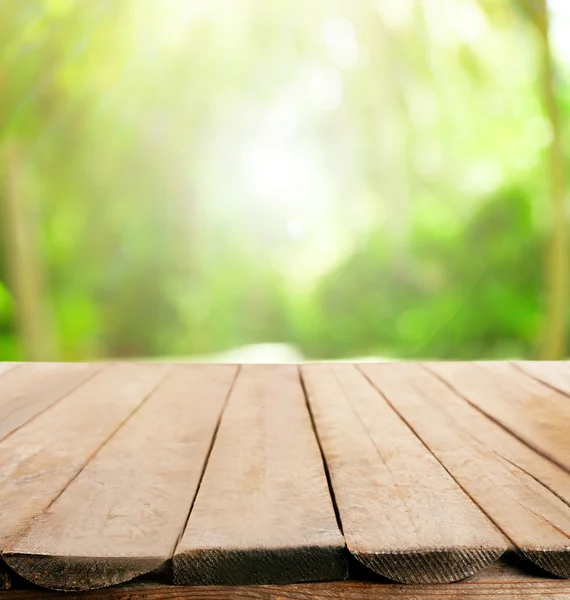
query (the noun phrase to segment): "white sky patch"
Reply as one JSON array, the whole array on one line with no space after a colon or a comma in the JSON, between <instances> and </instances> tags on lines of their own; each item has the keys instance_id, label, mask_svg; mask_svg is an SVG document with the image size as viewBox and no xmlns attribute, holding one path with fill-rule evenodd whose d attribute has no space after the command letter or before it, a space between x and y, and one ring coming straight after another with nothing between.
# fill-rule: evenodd
<instances>
[{"instance_id":1,"label":"white sky patch","mask_svg":"<svg viewBox=\"0 0 570 600\"><path fill-rule=\"evenodd\" d=\"M407 95L406 100L411 119L415 125L426 128L434 127L438 122L440 115L440 107L436 97L432 89L426 89L418 85L411 93Z\"/></svg>"},{"instance_id":2,"label":"white sky patch","mask_svg":"<svg viewBox=\"0 0 570 600\"><path fill-rule=\"evenodd\" d=\"M182 0L169 0L165 2L158 0L141 1L137 8L145 20L154 25L153 33L159 37L163 45L170 48L183 47L188 39L189 29L202 20L216 7L214 0L194 0L190 1ZM145 38L140 40L141 45L145 45ZM150 13L152 21L147 21Z\"/></svg>"},{"instance_id":3,"label":"white sky patch","mask_svg":"<svg viewBox=\"0 0 570 600\"><path fill-rule=\"evenodd\" d=\"M247 192L259 203L273 205L287 220L284 224L303 221L303 213L314 207L316 200L323 195L323 182L325 175L314 148L310 147L298 130L300 117L297 110L291 106L288 114L278 105L259 117L259 125L257 133L249 138L242 151L240 164L241 178ZM299 227L291 226L293 235L299 232Z\"/></svg>"},{"instance_id":4,"label":"white sky patch","mask_svg":"<svg viewBox=\"0 0 570 600\"><path fill-rule=\"evenodd\" d=\"M421 4L431 33L434 39L440 46L449 47L461 42L473 45L482 43L490 29L488 20L484 12L475 0L418 0Z\"/></svg>"},{"instance_id":5,"label":"white sky patch","mask_svg":"<svg viewBox=\"0 0 570 600\"><path fill-rule=\"evenodd\" d=\"M296 220L292 220L287 223L286 228L289 238L295 241L299 241L305 238L306 234L306 227L302 221Z\"/></svg>"},{"instance_id":6,"label":"white sky patch","mask_svg":"<svg viewBox=\"0 0 570 600\"><path fill-rule=\"evenodd\" d=\"M299 167L295 158L287 149L275 144L268 140L259 140L258 144L248 149L245 154L243 164L243 172L246 184L250 191L261 201L276 202L284 202L296 192L298 187L298 173Z\"/></svg>"},{"instance_id":7,"label":"white sky patch","mask_svg":"<svg viewBox=\"0 0 570 600\"><path fill-rule=\"evenodd\" d=\"M569 33L570 23L570 0L549 0L549 5L551 20L551 41L554 54L558 60L566 65L570 65L570 37Z\"/></svg>"},{"instance_id":8,"label":"white sky patch","mask_svg":"<svg viewBox=\"0 0 570 600\"><path fill-rule=\"evenodd\" d=\"M246 128L249 132L247 138L239 137L233 151L238 159L234 162L235 174L232 185L236 196L247 199L241 218L255 219L262 229L266 215L271 215L272 224L277 223L291 245L267 249L285 276L299 286L310 285L333 265L346 250L343 244L346 226L339 233L334 216L334 203L338 190L318 141L307 132L304 124L315 112L338 105L340 95L337 83L330 84L337 76L338 71L313 65L303 68L295 85L285 90L279 99L264 111L256 111L254 121ZM223 179L216 178L213 185L219 188L227 184ZM327 76L321 77L324 72L334 74L327 80ZM320 87L314 81L326 83Z\"/></svg>"},{"instance_id":9,"label":"white sky patch","mask_svg":"<svg viewBox=\"0 0 570 600\"><path fill-rule=\"evenodd\" d=\"M330 67L311 67L307 73L307 88L315 109L319 111L330 111L338 109L342 105L343 97L343 81L341 73L337 69Z\"/></svg>"},{"instance_id":10,"label":"white sky patch","mask_svg":"<svg viewBox=\"0 0 570 600\"><path fill-rule=\"evenodd\" d=\"M413 8L416 3L416 0L377 0L377 7L380 14L387 26L393 29L403 29L407 27L411 17Z\"/></svg>"},{"instance_id":11,"label":"white sky patch","mask_svg":"<svg viewBox=\"0 0 570 600\"><path fill-rule=\"evenodd\" d=\"M468 193L480 195L490 193L500 186L504 177L504 173L500 163L491 159L486 160L482 160L471 165L467 170L464 176L462 188Z\"/></svg>"},{"instance_id":12,"label":"white sky patch","mask_svg":"<svg viewBox=\"0 0 570 600\"><path fill-rule=\"evenodd\" d=\"M359 57L359 48L353 25L348 19L343 16L335 14L327 17L324 22L322 28L322 36L326 46L334 62L343 68L353 68L358 65Z\"/></svg>"},{"instance_id":13,"label":"white sky patch","mask_svg":"<svg viewBox=\"0 0 570 600\"><path fill-rule=\"evenodd\" d=\"M450 8L453 7L449 14L449 23L450 27L455 26L456 32L460 40L469 44L473 45L482 41L489 29L489 24L486 15L478 4L472 0L466 0L460 1L455 0L449 3Z\"/></svg>"}]
</instances>

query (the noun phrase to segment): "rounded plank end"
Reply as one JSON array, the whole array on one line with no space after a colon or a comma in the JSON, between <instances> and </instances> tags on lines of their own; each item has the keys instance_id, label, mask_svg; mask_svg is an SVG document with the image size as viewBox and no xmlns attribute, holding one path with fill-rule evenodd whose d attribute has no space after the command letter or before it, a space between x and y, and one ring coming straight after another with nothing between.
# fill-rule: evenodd
<instances>
[{"instance_id":1,"label":"rounded plank end","mask_svg":"<svg viewBox=\"0 0 570 600\"><path fill-rule=\"evenodd\" d=\"M531 549L519 548L520 554L533 563L545 571L557 577L564 579L570 578L570 546L563 549L559 548L555 549Z\"/></svg>"},{"instance_id":2,"label":"rounded plank end","mask_svg":"<svg viewBox=\"0 0 570 600\"><path fill-rule=\"evenodd\" d=\"M360 552L351 549L351 553L356 559L376 573L391 580L406 584L427 584L450 583L462 580L475 574L500 558L505 551L504 547L477 549L473 548L467 549L455 548L439 549L427 551L374 552Z\"/></svg>"},{"instance_id":3,"label":"rounded plank end","mask_svg":"<svg viewBox=\"0 0 570 600\"><path fill-rule=\"evenodd\" d=\"M141 558L123 557L78 557L43 555L35 555L14 553L2 555L6 564L27 581L42 587L59 591L82 591L98 589L127 582L139 576L147 574L165 567L167 562L164 558L148 557Z\"/></svg>"},{"instance_id":4,"label":"rounded plank end","mask_svg":"<svg viewBox=\"0 0 570 600\"><path fill-rule=\"evenodd\" d=\"M174 585L242 585L287 584L317 581L327 581L342 580L348 578L348 565L344 546L308 546L307 547L248 549L227 549L209 548L186 550L175 554L173 561Z\"/></svg>"}]
</instances>

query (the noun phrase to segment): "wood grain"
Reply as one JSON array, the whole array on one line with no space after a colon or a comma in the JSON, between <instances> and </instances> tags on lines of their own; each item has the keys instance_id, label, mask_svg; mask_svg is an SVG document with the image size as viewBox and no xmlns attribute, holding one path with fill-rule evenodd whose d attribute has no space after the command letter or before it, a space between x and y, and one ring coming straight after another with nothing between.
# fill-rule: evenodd
<instances>
[{"instance_id":1,"label":"wood grain","mask_svg":"<svg viewBox=\"0 0 570 600\"><path fill-rule=\"evenodd\" d=\"M86 383L5 439L0 444L0 551L4 549L13 538L36 516L49 506L123 421L128 418L164 377L168 367L161 365L134 365L124 364L108 366Z\"/></svg>"},{"instance_id":2,"label":"wood grain","mask_svg":"<svg viewBox=\"0 0 570 600\"><path fill-rule=\"evenodd\" d=\"M570 361L516 361L512 363L515 367L545 384L563 393L570 397Z\"/></svg>"},{"instance_id":3,"label":"wood grain","mask_svg":"<svg viewBox=\"0 0 570 600\"><path fill-rule=\"evenodd\" d=\"M503 362L480 362L478 363L428 363L427 367L453 387L462 396L528 445L570 472L570 436L567 431L570 421L570 402L566 396L522 373L511 364Z\"/></svg>"},{"instance_id":4,"label":"wood grain","mask_svg":"<svg viewBox=\"0 0 570 600\"><path fill-rule=\"evenodd\" d=\"M348 580L337 582L278 585L238 586L175 586L146 582L132 583L105 589L78 593L60 593L35 589L31 590L14 589L9 592L0 592L0 600L167 600L370 600L384 599L415 600L426 598L440 598L448 600L482 600L496 598L503 600L525 600L529 599L566 600L570 599L570 583L563 580L554 580L535 575L529 575L515 566L497 563L488 567L468 580L458 583L427 585L406 585Z\"/></svg>"},{"instance_id":5,"label":"wood grain","mask_svg":"<svg viewBox=\"0 0 570 600\"><path fill-rule=\"evenodd\" d=\"M237 370L236 366L214 365L180 365L175 367L139 410L108 441L44 514L33 521L27 530L8 545L3 555L5 560L18 574L39 585L60 590L86 590L117 584L149 572L166 568L185 525L221 413Z\"/></svg>"},{"instance_id":6,"label":"wood grain","mask_svg":"<svg viewBox=\"0 0 570 600\"><path fill-rule=\"evenodd\" d=\"M489 445L468 434L445 412L437 407L437 402L451 403L454 391L435 378L417 378L417 366L406 364L376 365L361 365L363 371L463 488L513 543L524 556L547 571L559 577L570 577L570 507L533 477L495 452ZM471 385L478 385L473 379Z\"/></svg>"},{"instance_id":7,"label":"wood grain","mask_svg":"<svg viewBox=\"0 0 570 600\"><path fill-rule=\"evenodd\" d=\"M215 584L278 583L345 578L347 569L342 536L337 525L323 464L306 405L297 368L293 366L243 366L227 405L210 459L186 529L173 559L174 580L178 584Z\"/></svg>"},{"instance_id":8,"label":"wood grain","mask_svg":"<svg viewBox=\"0 0 570 600\"><path fill-rule=\"evenodd\" d=\"M408 364L406 370L406 380L423 393L425 399L448 415L453 421L458 430L463 431L495 454L497 459L503 460L510 468L519 469L527 473L570 506L570 474L559 466L535 451L438 380L431 372L420 365Z\"/></svg>"},{"instance_id":9,"label":"wood grain","mask_svg":"<svg viewBox=\"0 0 570 600\"><path fill-rule=\"evenodd\" d=\"M5 373L12 369L21 364L22 363L12 362L0 362L0 377Z\"/></svg>"},{"instance_id":10,"label":"wood grain","mask_svg":"<svg viewBox=\"0 0 570 600\"><path fill-rule=\"evenodd\" d=\"M441 583L462 579L478 571L499 557L510 546L505 539L441 466L424 445L381 396L352 365L303 365L301 369L318 434L326 459L348 549L360 561L385 577L407 583Z\"/></svg>"},{"instance_id":11,"label":"wood grain","mask_svg":"<svg viewBox=\"0 0 570 600\"><path fill-rule=\"evenodd\" d=\"M9 589L11 586L11 580L10 576L8 572L0 559L0 590ZM0 362L0 378L9 371L13 369L21 363L13 362ZM0 427L2 427L2 423L0 420ZM0 394L0 402L2 396ZM1 388L1 381L0 383L0 390ZM0 433L0 438L2 437Z\"/></svg>"},{"instance_id":12,"label":"wood grain","mask_svg":"<svg viewBox=\"0 0 570 600\"><path fill-rule=\"evenodd\" d=\"M18 428L85 382L103 368L103 364L69 363L30 363L7 369L0 378L0 441Z\"/></svg>"}]
</instances>

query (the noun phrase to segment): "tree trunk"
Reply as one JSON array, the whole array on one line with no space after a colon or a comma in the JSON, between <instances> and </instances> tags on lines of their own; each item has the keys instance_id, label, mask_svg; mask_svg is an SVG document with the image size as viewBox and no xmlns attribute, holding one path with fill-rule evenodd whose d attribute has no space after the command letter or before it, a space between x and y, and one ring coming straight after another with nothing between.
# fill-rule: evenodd
<instances>
[{"instance_id":1,"label":"tree trunk","mask_svg":"<svg viewBox=\"0 0 570 600\"><path fill-rule=\"evenodd\" d=\"M15 304L16 328L24 360L55 360L55 340L53 324L47 304L43 282L42 262L38 248L38 236L34 224L32 206L27 189L25 167L20 147L15 140L5 139L0 148L0 166L1 170L0 189L0 203L3 249L9 289Z\"/></svg>"},{"instance_id":2,"label":"tree trunk","mask_svg":"<svg viewBox=\"0 0 570 600\"><path fill-rule=\"evenodd\" d=\"M541 0L538 4L536 23L540 33L542 60L542 82L545 110L551 126L552 136L549 151L551 233L546 265L547 281L547 307L542 358L552 360L565 357L566 313L568 302L568 265L567 224L565 201L566 191L564 168L564 154L562 146L559 106L556 97L556 74L550 46L548 10L546 0Z\"/></svg>"}]
</instances>

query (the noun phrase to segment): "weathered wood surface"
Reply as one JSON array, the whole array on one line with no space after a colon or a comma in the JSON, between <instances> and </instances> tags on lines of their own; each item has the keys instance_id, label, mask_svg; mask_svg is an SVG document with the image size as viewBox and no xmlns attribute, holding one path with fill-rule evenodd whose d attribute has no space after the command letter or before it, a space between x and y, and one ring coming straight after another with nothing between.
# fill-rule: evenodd
<instances>
[{"instance_id":1,"label":"weathered wood surface","mask_svg":"<svg viewBox=\"0 0 570 600\"><path fill-rule=\"evenodd\" d=\"M499 458L504 460L509 468L517 469L527 473L563 500L566 504L570 505L570 474L555 463L535 451L460 396L446 388L445 384L434 380L434 374L417 364L406 365L405 379L421 391L424 398L449 416L458 432L463 432L468 436L474 438Z\"/></svg>"},{"instance_id":2,"label":"weathered wood surface","mask_svg":"<svg viewBox=\"0 0 570 600\"><path fill-rule=\"evenodd\" d=\"M3 374L19 365L21 363L13 362L0 362L0 376L4 375Z\"/></svg>"},{"instance_id":3,"label":"weathered wood surface","mask_svg":"<svg viewBox=\"0 0 570 600\"><path fill-rule=\"evenodd\" d=\"M31 363L24 366L12 365L8 364L5 371L0 363L0 441L4 438L82 384L102 369L103 365L79 363L70 364L54 363Z\"/></svg>"},{"instance_id":4,"label":"weathered wood surface","mask_svg":"<svg viewBox=\"0 0 570 600\"><path fill-rule=\"evenodd\" d=\"M455 581L471 575L499 557L509 546L508 542L442 467L424 445L380 395L352 365L304 365L301 369L316 427L326 459L348 549L358 559L375 571L393 580L409 583L430 583Z\"/></svg>"},{"instance_id":5,"label":"weathered wood surface","mask_svg":"<svg viewBox=\"0 0 570 600\"><path fill-rule=\"evenodd\" d=\"M433 404L435 398L442 402L448 401L453 391L436 378L418 377L416 366L403 364L386 365L361 365L362 370L462 487L513 543L520 553L545 570L560 577L570 577L570 507L532 476L504 459L474 437L467 436L448 415ZM465 383L461 389L469 389Z\"/></svg>"},{"instance_id":6,"label":"weathered wood surface","mask_svg":"<svg viewBox=\"0 0 570 600\"><path fill-rule=\"evenodd\" d=\"M570 396L570 361L516 361L512 364L520 370L551 387L569 396Z\"/></svg>"},{"instance_id":7,"label":"weathered wood surface","mask_svg":"<svg viewBox=\"0 0 570 600\"><path fill-rule=\"evenodd\" d=\"M0 442L0 551L38 515L50 505L113 433L131 414L162 380L170 367L162 365L125 365L109 365L84 384Z\"/></svg>"},{"instance_id":8,"label":"weathered wood surface","mask_svg":"<svg viewBox=\"0 0 570 600\"><path fill-rule=\"evenodd\" d=\"M177 584L215 584L282 583L345 578L347 570L343 539L337 524L327 484L324 467L305 401L296 366L242 366L224 413L210 459L185 531L176 551L173 562L174 579Z\"/></svg>"},{"instance_id":9,"label":"weathered wood surface","mask_svg":"<svg viewBox=\"0 0 570 600\"><path fill-rule=\"evenodd\" d=\"M428 368L444 380L469 401L527 444L570 472L570 437L569 433L570 413L570 402L567 396L526 375L509 363L501 362L455 363L427 363Z\"/></svg>"},{"instance_id":10,"label":"weathered wood surface","mask_svg":"<svg viewBox=\"0 0 570 600\"><path fill-rule=\"evenodd\" d=\"M62 590L79 590L103 587L123 582L145 573L166 568L182 531L205 464L219 418L237 369L233 366L183 365L175 367L148 399L98 452L45 513L33 521L24 533L10 543L3 553L5 561L20 575L41 586Z\"/></svg>"},{"instance_id":11,"label":"weathered wood surface","mask_svg":"<svg viewBox=\"0 0 570 600\"><path fill-rule=\"evenodd\" d=\"M469 576L509 548L518 549L525 570L534 563L555 576L570 577L570 424L569 363L516 363L342 364L246 367L234 383L235 366L142 364L86 365L0 363L0 552L21 575L44 586L67 590L97 588L145 574L149 581L220 584L245 584L237 587L178 587L140 582L82 595L94 597L204 598L223 597L275 598L338 597L358 598L483 597L570 597L569 581L481 579L494 565L458 585L429 584ZM344 541L336 522L318 442L325 454L348 547L363 564L392 579L425 585L341 583L276 586L282 582L342 578L346 572ZM59 597L37 589L0 592L0 597ZM316 439L299 375L302 371L320 438ZM350 559L356 577L375 577L365 567ZM7 582L7 573L0 564L0 590ZM272 585L246 587L253 582ZM15 575L15 588L23 582Z\"/></svg>"},{"instance_id":12,"label":"weathered wood surface","mask_svg":"<svg viewBox=\"0 0 570 600\"><path fill-rule=\"evenodd\" d=\"M336 582L279 585L237 586L174 586L148 582L132 583L105 589L79 593L61 593L37 590L12 590L8 592L0 592L0 600L131 600L135 599L148 600L340 600L377 600L381 599L416 600L424 598L454 600L483 600L497 598L503 600L527 600L531 598L550 600L570 600L570 582L563 580L546 579L541 576L528 574L515 566L496 562L469 579L459 583L424 585L406 585L353 580Z\"/></svg>"}]
</instances>

